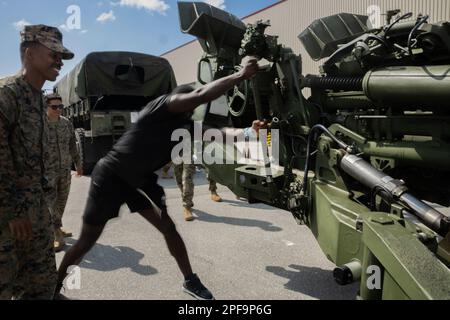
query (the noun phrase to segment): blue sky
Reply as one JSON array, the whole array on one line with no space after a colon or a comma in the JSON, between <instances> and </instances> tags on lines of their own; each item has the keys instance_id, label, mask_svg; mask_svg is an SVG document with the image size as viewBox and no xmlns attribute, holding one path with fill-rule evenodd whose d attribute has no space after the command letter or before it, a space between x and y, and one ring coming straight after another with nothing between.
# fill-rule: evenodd
<instances>
[{"instance_id":1,"label":"blue sky","mask_svg":"<svg viewBox=\"0 0 450 320\"><path fill-rule=\"evenodd\" d=\"M90 52L115 50L132 51L158 55L168 51L193 39L191 36L182 34L179 29L177 6L177 0L98 0L94 1L82 0L0 0L0 36L2 47L0 51L0 76L13 74L20 69L19 48L19 30L26 24L44 24L61 27L64 37L64 44L76 54L74 60L66 61L61 76L72 69L74 65ZM239 17L243 17L279 1L277 0L204 0L221 7ZM53 84L47 83L44 87L49 88ZM76 15L78 8L81 15Z\"/></svg>"}]
</instances>

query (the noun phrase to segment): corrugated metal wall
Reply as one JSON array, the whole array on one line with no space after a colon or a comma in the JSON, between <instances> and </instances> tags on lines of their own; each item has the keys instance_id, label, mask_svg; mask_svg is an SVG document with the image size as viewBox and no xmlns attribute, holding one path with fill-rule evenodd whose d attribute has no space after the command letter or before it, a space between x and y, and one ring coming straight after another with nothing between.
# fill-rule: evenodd
<instances>
[{"instance_id":1,"label":"corrugated metal wall","mask_svg":"<svg viewBox=\"0 0 450 320\"><path fill-rule=\"evenodd\" d=\"M450 0L287 0L244 19L245 23L253 23L258 20L270 20L272 25L267 31L268 34L279 35L279 43L292 48L294 52L302 54L303 60L303 69L305 74L318 72L318 67L321 63L317 63L311 60L297 37L315 19L339 13L346 12L368 15L368 11L376 13L377 9L382 14L391 9L401 9L403 13L414 12L415 16L420 13L429 14L432 22L444 20L450 21ZM196 42L192 42L164 55L170 62L174 68L178 83L189 83L196 80L197 68L197 62L203 54L200 45ZM385 16L373 15L373 22L385 23Z\"/></svg>"}]
</instances>

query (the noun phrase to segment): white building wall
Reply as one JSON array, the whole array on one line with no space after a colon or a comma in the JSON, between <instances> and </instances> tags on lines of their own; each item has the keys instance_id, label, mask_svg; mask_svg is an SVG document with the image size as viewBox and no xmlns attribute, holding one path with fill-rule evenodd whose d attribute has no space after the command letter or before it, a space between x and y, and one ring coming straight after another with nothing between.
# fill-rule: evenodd
<instances>
[{"instance_id":1,"label":"white building wall","mask_svg":"<svg viewBox=\"0 0 450 320\"><path fill-rule=\"evenodd\" d=\"M401 9L403 13L413 12L415 17L418 13L429 14L432 22L444 20L450 21L450 0L284 0L275 5L243 19L244 23L253 23L259 20L270 20L272 26L266 30L268 34L279 35L279 43L292 48L295 53L303 55L303 68L304 74L310 73L314 74L318 73L318 66L322 63L312 61L297 36L316 19L343 12L367 15L369 8L371 12L378 11L382 14L389 10L396 9ZM204 52L196 40L163 55L173 66L179 84L190 83L196 81L197 73L197 63ZM372 19L378 19L380 23L384 24L385 19L384 15L374 15Z\"/></svg>"}]
</instances>

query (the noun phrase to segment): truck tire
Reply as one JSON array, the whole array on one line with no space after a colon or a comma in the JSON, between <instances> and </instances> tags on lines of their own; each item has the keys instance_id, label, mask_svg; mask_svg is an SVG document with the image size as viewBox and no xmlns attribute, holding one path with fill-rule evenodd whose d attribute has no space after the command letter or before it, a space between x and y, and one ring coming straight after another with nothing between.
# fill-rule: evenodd
<instances>
[{"instance_id":1,"label":"truck tire","mask_svg":"<svg viewBox=\"0 0 450 320\"><path fill-rule=\"evenodd\" d=\"M81 165L83 172L84 175L90 175L93 169L95 164L87 162L86 145L85 130L81 128L79 128L75 130L76 143L77 147L80 157Z\"/></svg>"}]
</instances>

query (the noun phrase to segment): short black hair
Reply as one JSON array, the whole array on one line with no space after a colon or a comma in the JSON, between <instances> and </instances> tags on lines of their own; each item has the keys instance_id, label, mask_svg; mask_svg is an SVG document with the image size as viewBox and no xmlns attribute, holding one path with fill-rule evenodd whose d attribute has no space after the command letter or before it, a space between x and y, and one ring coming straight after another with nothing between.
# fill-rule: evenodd
<instances>
[{"instance_id":1,"label":"short black hair","mask_svg":"<svg viewBox=\"0 0 450 320\"><path fill-rule=\"evenodd\" d=\"M193 92L196 89L191 85L181 85L177 87L172 91L172 94L184 94Z\"/></svg>"},{"instance_id":2,"label":"short black hair","mask_svg":"<svg viewBox=\"0 0 450 320\"><path fill-rule=\"evenodd\" d=\"M36 47L40 44L39 43L35 41L25 41L20 44L20 53L21 61L23 62L24 60L25 52L27 48L31 48Z\"/></svg>"}]
</instances>

